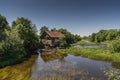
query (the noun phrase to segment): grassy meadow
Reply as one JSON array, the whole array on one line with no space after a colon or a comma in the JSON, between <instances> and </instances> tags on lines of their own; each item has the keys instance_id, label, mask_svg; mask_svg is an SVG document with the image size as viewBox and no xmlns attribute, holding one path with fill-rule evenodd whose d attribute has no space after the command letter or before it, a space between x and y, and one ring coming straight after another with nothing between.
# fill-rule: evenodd
<instances>
[{"instance_id":1,"label":"grassy meadow","mask_svg":"<svg viewBox=\"0 0 120 80\"><path fill-rule=\"evenodd\" d=\"M93 59L98 60L108 61L115 62L120 62L120 53L111 53L107 50L103 50L98 48L96 49L82 48L81 49L77 48L69 48L67 49L61 49L61 52L65 54L69 54L67 53L72 54L77 56L81 56Z\"/></svg>"}]
</instances>

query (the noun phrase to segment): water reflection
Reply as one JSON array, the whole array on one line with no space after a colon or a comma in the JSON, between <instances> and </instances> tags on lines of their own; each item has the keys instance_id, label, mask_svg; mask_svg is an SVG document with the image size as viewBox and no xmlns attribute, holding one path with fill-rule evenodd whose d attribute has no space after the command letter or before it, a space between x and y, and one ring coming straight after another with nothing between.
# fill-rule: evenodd
<instances>
[{"instance_id":1,"label":"water reflection","mask_svg":"<svg viewBox=\"0 0 120 80\"><path fill-rule=\"evenodd\" d=\"M120 80L120 70L118 69L113 69L115 68L109 69L106 67L104 67L103 70L104 73L108 79L109 80Z\"/></svg>"},{"instance_id":2,"label":"water reflection","mask_svg":"<svg viewBox=\"0 0 120 80\"><path fill-rule=\"evenodd\" d=\"M44 62L48 62L58 59L62 61L63 59L64 61L64 57L68 56L65 54L51 54L41 53L40 56Z\"/></svg>"},{"instance_id":3,"label":"water reflection","mask_svg":"<svg viewBox=\"0 0 120 80\"><path fill-rule=\"evenodd\" d=\"M112 62L112 67L118 69L120 69L120 62Z\"/></svg>"},{"instance_id":4,"label":"water reflection","mask_svg":"<svg viewBox=\"0 0 120 80\"><path fill-rule=\"evenodd\" d=\"M13 65L14 66L9 66L0 69L0 80L107 80L107 77L111 76L111 72L112 74L111 80L113 80L113 76L114 78L118 78L120 73L120 63L116 62L110 63L111 62L106 62L93 60L86 58L82 58L84 57L70 55L56 54L39 54L39 56L35 55L31 56L31 58L19 64ZM103 68L105 67L108 69L103 72ZM120 77L119 79L116 80L120 80Z\"/></svg>"},{"instance_id":5,"label":"water reflection","mask_svg":"<svg viewBox=\"0 0 120 80\"><path fill-rule=\"evenodd\" d=\"M106 80L106 76L104 74L102 70L103 67L105 66L109 68L111 68L111 63L99 61L92 60L87 58L83 58L79 56L68 55L58 54L60 53L56 54L45 54L43 53L39 55L37 60L36 61L36 62L33 67L32 73L31 80L89 80L87 79L92 80Z\"/></svg>"},{"instance_id":6,"label":"water reflection","mask_svg":"<svg viewBox=\"0 0 120 80\"><path fill-rule=\"evenodd\" d=\"M76 48L100 48L104 50L108 49L107 48L107 45L105 44L97 44L99 45L95 44L97 45L77 45L73 47Z\"/></svg>"},{"instance_id":7,"label":"water reflection","mask_svg":"<svg viewBox=\"0 0 120 80\"><path fill-rule=\"evenodd\" d=\"M32 66L34 63L37 57L37 55L32 55L34 56L30 56L32 57L27 60L19 64L14 65L10 66L6 66L6 67L0 69L0 80L29 80L31 75Z\"/></svg>"}]
</instances>

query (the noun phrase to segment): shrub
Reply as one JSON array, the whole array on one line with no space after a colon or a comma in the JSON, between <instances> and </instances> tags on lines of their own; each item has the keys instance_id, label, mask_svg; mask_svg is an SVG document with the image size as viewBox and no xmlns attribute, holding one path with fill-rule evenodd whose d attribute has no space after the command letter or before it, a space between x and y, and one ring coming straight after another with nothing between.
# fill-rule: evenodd
<instances>
[{"instance_id":1,"label":"shrub","mask_svg":"<svg viewBox=\"0 0 120 80\"><path fill-rule=\"evenodd\" d=\"M15 63L16 63L22 60L26 54L25 50L23 46L23 40L21 39L20 38L17 30L15 29L13 29L9 31L5 31L6 35L6 37L4 41L0 42L0 51L1 55L0 60L0 67L4 67L5 65L9 65Z\"/></svg>"},{"instance_id":2,"label":"shrub","mask_svg":"<svg viewBox=\"0 0 120 80\"><path fill-rule=\"evenodd\" d=\"M120 40L113 40L108 46L108 50L112 53L116 52L120 52Z\"/></svg>"}]
</instances>

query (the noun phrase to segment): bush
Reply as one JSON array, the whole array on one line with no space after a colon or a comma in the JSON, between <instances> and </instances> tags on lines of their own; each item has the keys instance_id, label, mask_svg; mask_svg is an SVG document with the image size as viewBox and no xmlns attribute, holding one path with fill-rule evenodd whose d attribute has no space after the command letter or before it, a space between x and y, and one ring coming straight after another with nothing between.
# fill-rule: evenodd
<instances>
[{"instance_id":1,"label":"bush","mask_svg":"<svg viewBox=\"0 0 120 80\"><path fill-rule=\"evenodd\" d=\"M120 52L120 40L114 40L109 44L108 49L111 53L118 52Z\"/></svg>"},{"instance_id":2,"label":"bush","mask_svg":"<svg viewBox=\"0 0 120 80\"><path fill-rule=\"evenodd\" d=\"M1 52L0 57L0 67L4 67L4 66L12 64L17 63L21 61L22 61L22 60L26 54L25 50L23 46L23 40L20 39L18 32L16 29L13 29L9 31L5 31L6 35L6 37L4 41L0 42L0 54Z\"/></svg>"}]
</instances>

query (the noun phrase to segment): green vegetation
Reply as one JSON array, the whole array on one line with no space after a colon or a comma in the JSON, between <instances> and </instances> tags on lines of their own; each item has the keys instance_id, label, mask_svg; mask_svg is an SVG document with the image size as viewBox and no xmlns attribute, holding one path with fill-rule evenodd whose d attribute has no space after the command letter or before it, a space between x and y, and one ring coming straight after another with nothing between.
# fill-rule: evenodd
<instances>
[{"instance_id":1,"label":"green vegetation","mask_svg":"<svg viewBox=\"0 0 120 80\"><path fill-rule=\"evenodd\" d=\"M61 28L62 29L58 29L57 31L62 33L62 35L63 33L65 37L64 37L62 41L63 45L63 47L66 47L71 46L69 45L77 42L81 40L81 37L79 35L75 35L71 33L65 29ZM52 31L56 31L56 29L52 29Z\"/></svg>"},{"instance_id":2,"label":"green vegetation","mask_svg":"<svg viewBox=\"0 0 120 80\"><path fill-rule=\"evenodd\" d=\"M101 42L108 41L115 40L120 38L120 30L114 29L110 29L112 30L101 30L99 31L100 32L94 33L88 37L91 42L96 42L100 43Z\"/></svg>"},{"instance_id":3,"label":"green vegetation","mask_svg":"<svg viewBox=\"0 0 120 80\"><path fill-rule=\"evenodd\" d=\"M27 60L22 62L22 63L11 66L8 66L0 69L0 74L1 72L0 76L0 80L30 80L32 68L33 63L34 64L37 57L37 55L33 55Z\"/></svg>"},{"instance_id":4,"label":"green vegetation","mask_svg":"<svg viewBox=\"0 0 120 80\"><path fill-rule=\"evenodd\" d=\"M75 43L71 44L71 46L82 45L96 45L98 43L88 41L86 40L83 40L79 41Z\"/></svg>"},{"instance_id":5,"label":"green vegetation","mask_svg":"<svg viewBox=\"0 0 120 80\"><path fill-rule=\"evenodd\" d=\"M111 41L111 42L108 47L108 48L111 53L120 52L120 40L115 40Z\"/></svg>"},{"instance_id":6,"label":"green vegetation","mask_svg":"<svg viewBox=\"0 0 120 80\"><path fill-rule=\"evenodd\" d=\"M104 68L103 70L105 75L106 75L108 80L120 80L120 71L118 70L110 69Z\"/></svg>"},{"instance_id":7,"label":"green vegetation","mask_svg":"<svg viewBox=\"0 0 120 80\"><path fill-rule=\"evenodd\" d=\"M0 54L1 52L0 57L0 67L4 67L6 65L15 64L13 63L18 62L22 60L26 54L25 50L23 46L23 40L21 39L20 38L17 30L15 29L13 29L8 31L6 30L5 32L6 36L5 40L0 42Z\"/></svg>"},{"instance_id":8,"label":"green vegetation","mask_svg":"<svg viewBox=\"0 0 120 80\"><path fill-rule=\"evenodd\" d=\"M76 48L70 48L66 49L61 49L61 52L65 54L66 54L70 53L68 54L78 55L89 58L99 60L109 61L114 62L120 62L120 53L116 53L112 54L108 51L107 50L105 51L101 49L95 49L81 48L82 49Z\"/></svg>"},{"instance_id":9,"label":"green vegetation","mask_svg":"<svg viewBox=\"0 0 120 80\"><path fill-rule=\"evenodd\" d=\"M41 48L43 48L43 46L39 38L40 36L37 35L37 30L35 24L33 24L31 20L28 19L23 17L19 17L14 21L12 22L12 26L9 25L6 18L4 16L0 15L0 67L5 67L3 66L14 64L22 61L27 57L28 57L36 51L36 49ZM101 30L98 32L91 35L87 37L83 37L83 41L79 35L75 35L70 32L67 30L62 28L60 29L52 28L54 29L49 30L49 28L45 26L42 26L40 30L40 35L45 31L57 31L62 33L63 35L64 33L64 37L56 41L61 47L66 48L71 46L80 45L88 45L103 44L103 43L108 45L108 49L104 51L101 49L77 49L73 48L65 49L60 50L65 53L69 53L77 55L79 55L94 59L98 59L105 60L109 61L118 62L120 61L120 30L115 29L107 30Z\"/></svg>"},{"instance_id":10,"label":"green vegetation","mask_svg":"<svg viewBox=\"0 0 120 80\"><path fill-rule=\"evenodd\" d=\"M111 53L120 52L120 30L114 29L110 29L112 30L100 30L99 32L95 33L94 33L88 37L87 37L91 42L102 43L107 44L108 45L108 49Z\"/></svg>"},{"instance_id":11,"label":"green vegetation","mask_svg":"<svg viewBox=\"0 0 120 80\"><path fill-rule=\"evenodd\" d=\"M6 17L5 17L1 15L0 16L0 67L4 67L4 66L13 64L18 63L22 61L27 57L28 57L36 51L36 49L40 48L44 47L43 46L40 40L38 35L37 34L37 30L35 24L33 24L31 20L28 19L23 17L19 17L14 21L13 21L11 26L10 27L7 21ZM74 35L66 30L67 29L55 29L55 28L50 31L57 31L62 33L66 36L65 37L61 39L58 41L57 41L61 47L66 47L70 46L70 44L74 43L81 40L80 36L78 35ZM40 36L43 32L43 31L47 30L47 31L49 30L48 27L44 26L45 27L41 27L40 32Z\"/></svg>"},{"instance_id":12,"label":"green vegetation","mask_svg":"<svg viewBox=\"0 0 120 80\"><path fill-rule=\"evenodd\" d=\"M38 32L36 30L36 26L33 24L32 23L29 19L21 17L22 18L17 18L16 20L12 22L12 29L17 28L19 31L18 32L21 39L25 41L24 42L23 44L25 49L28 53L33 52L38 48L39 42L39 38L36 32Z\"/></svg>"},{"instance_id":13,"label":"green vegetation","mask_svg":"<svg viewBox=\"0 0 120 80\"><path fill-rule=\"evenodd\" d=\"M6 19L7 18L1 15L0 16L0 32L6 30L4 29L8 29L9 28L8 23Z\"/></svg>"},{"instance_id":14,"label":"green vegetation","mask_svg":"<svg viewBox=\"0 0 120 80\"><path fill-rule=\"evenodd\" d=\"M22 18L17 18L16 20L12 22L12 26L9 26L7 21L5 17L1 15L0 16L0 67L4 67L4 66L13 64L18 63L22 61L27 57L31 55L33 53L34 53L37 48L38 48L39 38L36 32L36 28L34 24L32 24L32 23L29 19L21 17Z\"/></svg>"}]
</instances>

